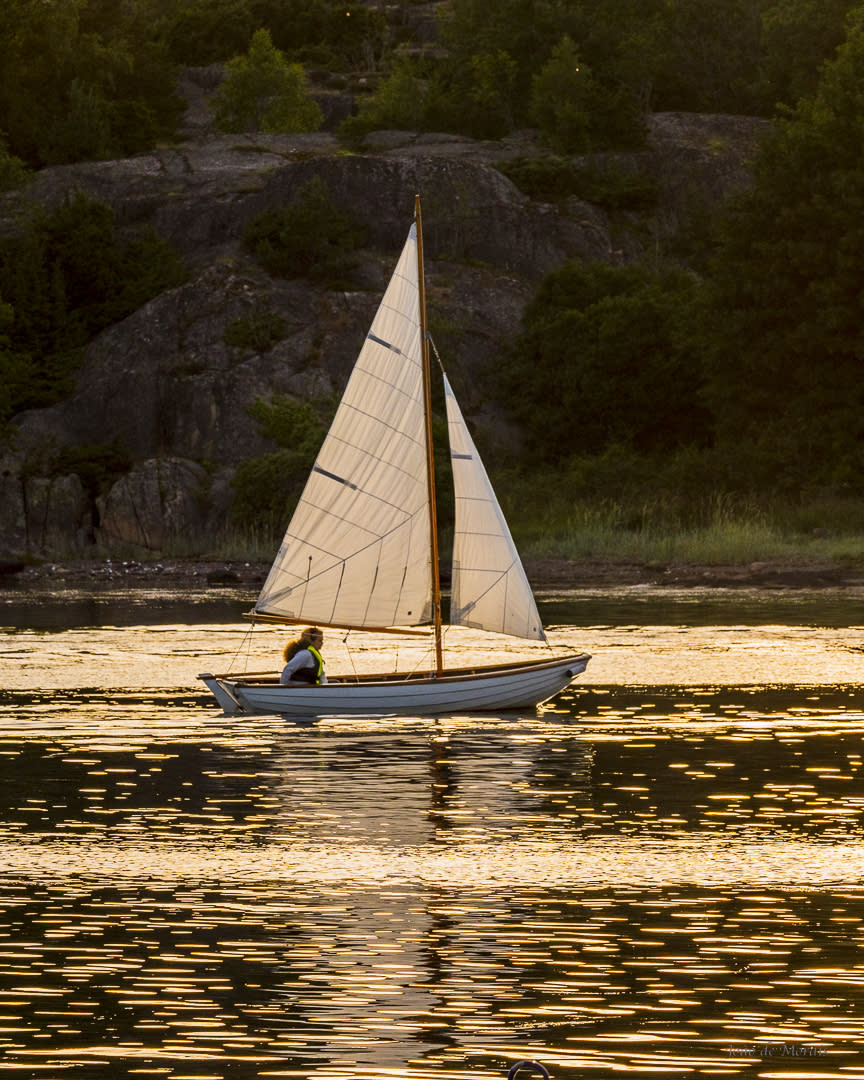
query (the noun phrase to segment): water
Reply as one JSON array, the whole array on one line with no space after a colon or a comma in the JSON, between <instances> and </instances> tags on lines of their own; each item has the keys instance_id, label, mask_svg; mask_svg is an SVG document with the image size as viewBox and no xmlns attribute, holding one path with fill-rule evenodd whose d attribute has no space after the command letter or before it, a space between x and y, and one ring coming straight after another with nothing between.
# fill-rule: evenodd
<instances>
[{"instance_id":1,"label":"water","mask_svg":"<svg viewBox=\"0 0 864 1080\"><path fill-rule=\"evenodd\" d=\"M194 679L199 670L272 666L282 635L269 629L246 640L236 621L245 604L229 591L174 597L164 591L0 593L0 933L0 1077L322 1078L344 1080L503 1077L518 1059L540 1060L556 1079L597 1076L864 1078L864 871L862 762L864 642L859 594L629 591L550 597L541 605L554 640L595 654L586 676L542 715L328 722L298 729L273 718L223 719ZM331 632L326 648L330 665L374 666L385 643L347 647ZM461 656L481 648L471 636L455 641Z\"/></svg>"}]
</instances>

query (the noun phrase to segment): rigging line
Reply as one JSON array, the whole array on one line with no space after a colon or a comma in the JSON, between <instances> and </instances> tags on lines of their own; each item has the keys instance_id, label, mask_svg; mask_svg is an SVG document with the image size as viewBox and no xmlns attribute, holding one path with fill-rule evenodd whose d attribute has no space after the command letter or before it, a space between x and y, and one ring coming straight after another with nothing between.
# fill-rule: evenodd
<instances>
[{"instance_id":1,"label":"rigging line","mask_svg":"<svg viewBox=\"0 0 864 1080\"><path fill-rule=\"evenodd\" d=\"M407 675L413 675L424 666L428 671L434 664L434 642L430 642L426 649L418 649L418 658L413 668L407 671Z\"/></svg>"},{"instance_id":2,"label":"rigging line","mask_svg":"<svg viewBox=\"0 0 864 1080\"><path fill-rule=\"evenodd\" d=\"M352 632L353 631L349 628L346 632L342 640L342 643L344 647L351 665L355 683L359 683L359 675L357 671L350 645L348 644L348 640Z\"/></svg>"},{"instance_id":3,"label":"rigging line","mask_svg":"<svg viewBox=\"0 0 864 1080\"><path fill-rule=\"evenodd\" d=\"M246 647L246 670L248 670L249 664L249 655L251 652L251 637L254 627L250 626L246 631L241 640L234 655L229 664L228 672L229 674L234 670L234 666L242 650Z\"/></svg>"},{"instance_id":4,"label":"rigging line","mask_svg":"<svg viewBox=\"0 0 864 1080\"><path fill-rule=\"evenodd\" d=\"M431 334L427 332L427 337L436 361L443 376L446 378L446 374L438 351Z\"/></svg>"},{"instance_id":5,"label":"rigging line","mask_svg":"<svg viewBox=\"0 0 864 1080\"><path fill-rule=\"evenodd\" d=\"M332 623L334 621L333 616L338 608L340 594L344 580L347 560L343 559L341 565L339 580L334 593L333 600L328 621ZM305 602L306 592L304 592L303 604Z\"/></svg>"}]
</instances>

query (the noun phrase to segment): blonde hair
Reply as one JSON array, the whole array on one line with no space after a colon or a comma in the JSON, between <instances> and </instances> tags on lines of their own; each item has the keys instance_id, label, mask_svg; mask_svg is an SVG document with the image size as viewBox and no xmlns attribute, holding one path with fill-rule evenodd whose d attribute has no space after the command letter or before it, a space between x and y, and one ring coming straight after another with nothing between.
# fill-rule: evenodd
<instances>
[{"instance_id":1,"label":"blonde hair","mask_svg":"<svg viewBox=\"0 0 864 1080\"><path fill-rule=\"evenodd\" d=\"M322 635L322 631L317 627L312 626L307 628L302 631L299 637L288 642L285 646L283 652L283 658L286 663L296 655L296 653L303 649L308 649L312 643L312 638Z\"/></svg>"}]
</instances>

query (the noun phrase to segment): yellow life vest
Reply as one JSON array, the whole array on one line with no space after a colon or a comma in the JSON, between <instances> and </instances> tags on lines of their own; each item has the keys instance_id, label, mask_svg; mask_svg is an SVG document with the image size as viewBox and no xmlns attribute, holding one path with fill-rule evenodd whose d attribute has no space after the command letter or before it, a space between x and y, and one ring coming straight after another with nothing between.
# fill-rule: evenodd
<instances>
[{"instance_id":1,"label":"yellow life vest","mask_svg":"<svg viewBox=\"0 0 864 1080\"><path fill-rule=\"evenodd\" d=\"M323 658L316 648L310 645L309 644L308 650L316 661L316 666L314 682L317 685L321 683L321 679L323 674L324 664Z\"/></svg>"}]
</instances>

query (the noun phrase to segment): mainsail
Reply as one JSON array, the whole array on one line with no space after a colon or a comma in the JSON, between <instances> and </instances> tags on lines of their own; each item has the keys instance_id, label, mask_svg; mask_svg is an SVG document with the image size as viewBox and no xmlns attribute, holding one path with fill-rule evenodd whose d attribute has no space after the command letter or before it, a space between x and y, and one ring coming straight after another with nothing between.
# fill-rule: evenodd
<instances>
[{"instance_id":1,"label":"mainsail","mask_svg":"<svg viewBox=\"0 0 864 1080\"><path fill-rule=\"evenodd\" d=\"M455 522L450 619L452 623L523 638L546 640L534 598L505 519L449 383L445 375L444 385L455 496Z\"/></svg>"},{"instance_id":2,"label":"mainsail","mask_svg":"<svg viewBox=\"0 0 864 1080\"><path fill-rule=\"evenodd\" d=\"M422 347L416 225L412 227L394 273L374 319L341 402L255 608L255 613L308 622L359 628L420 624L431 618L430 516L425 431Z\"/></svg>"}]
</instances>

